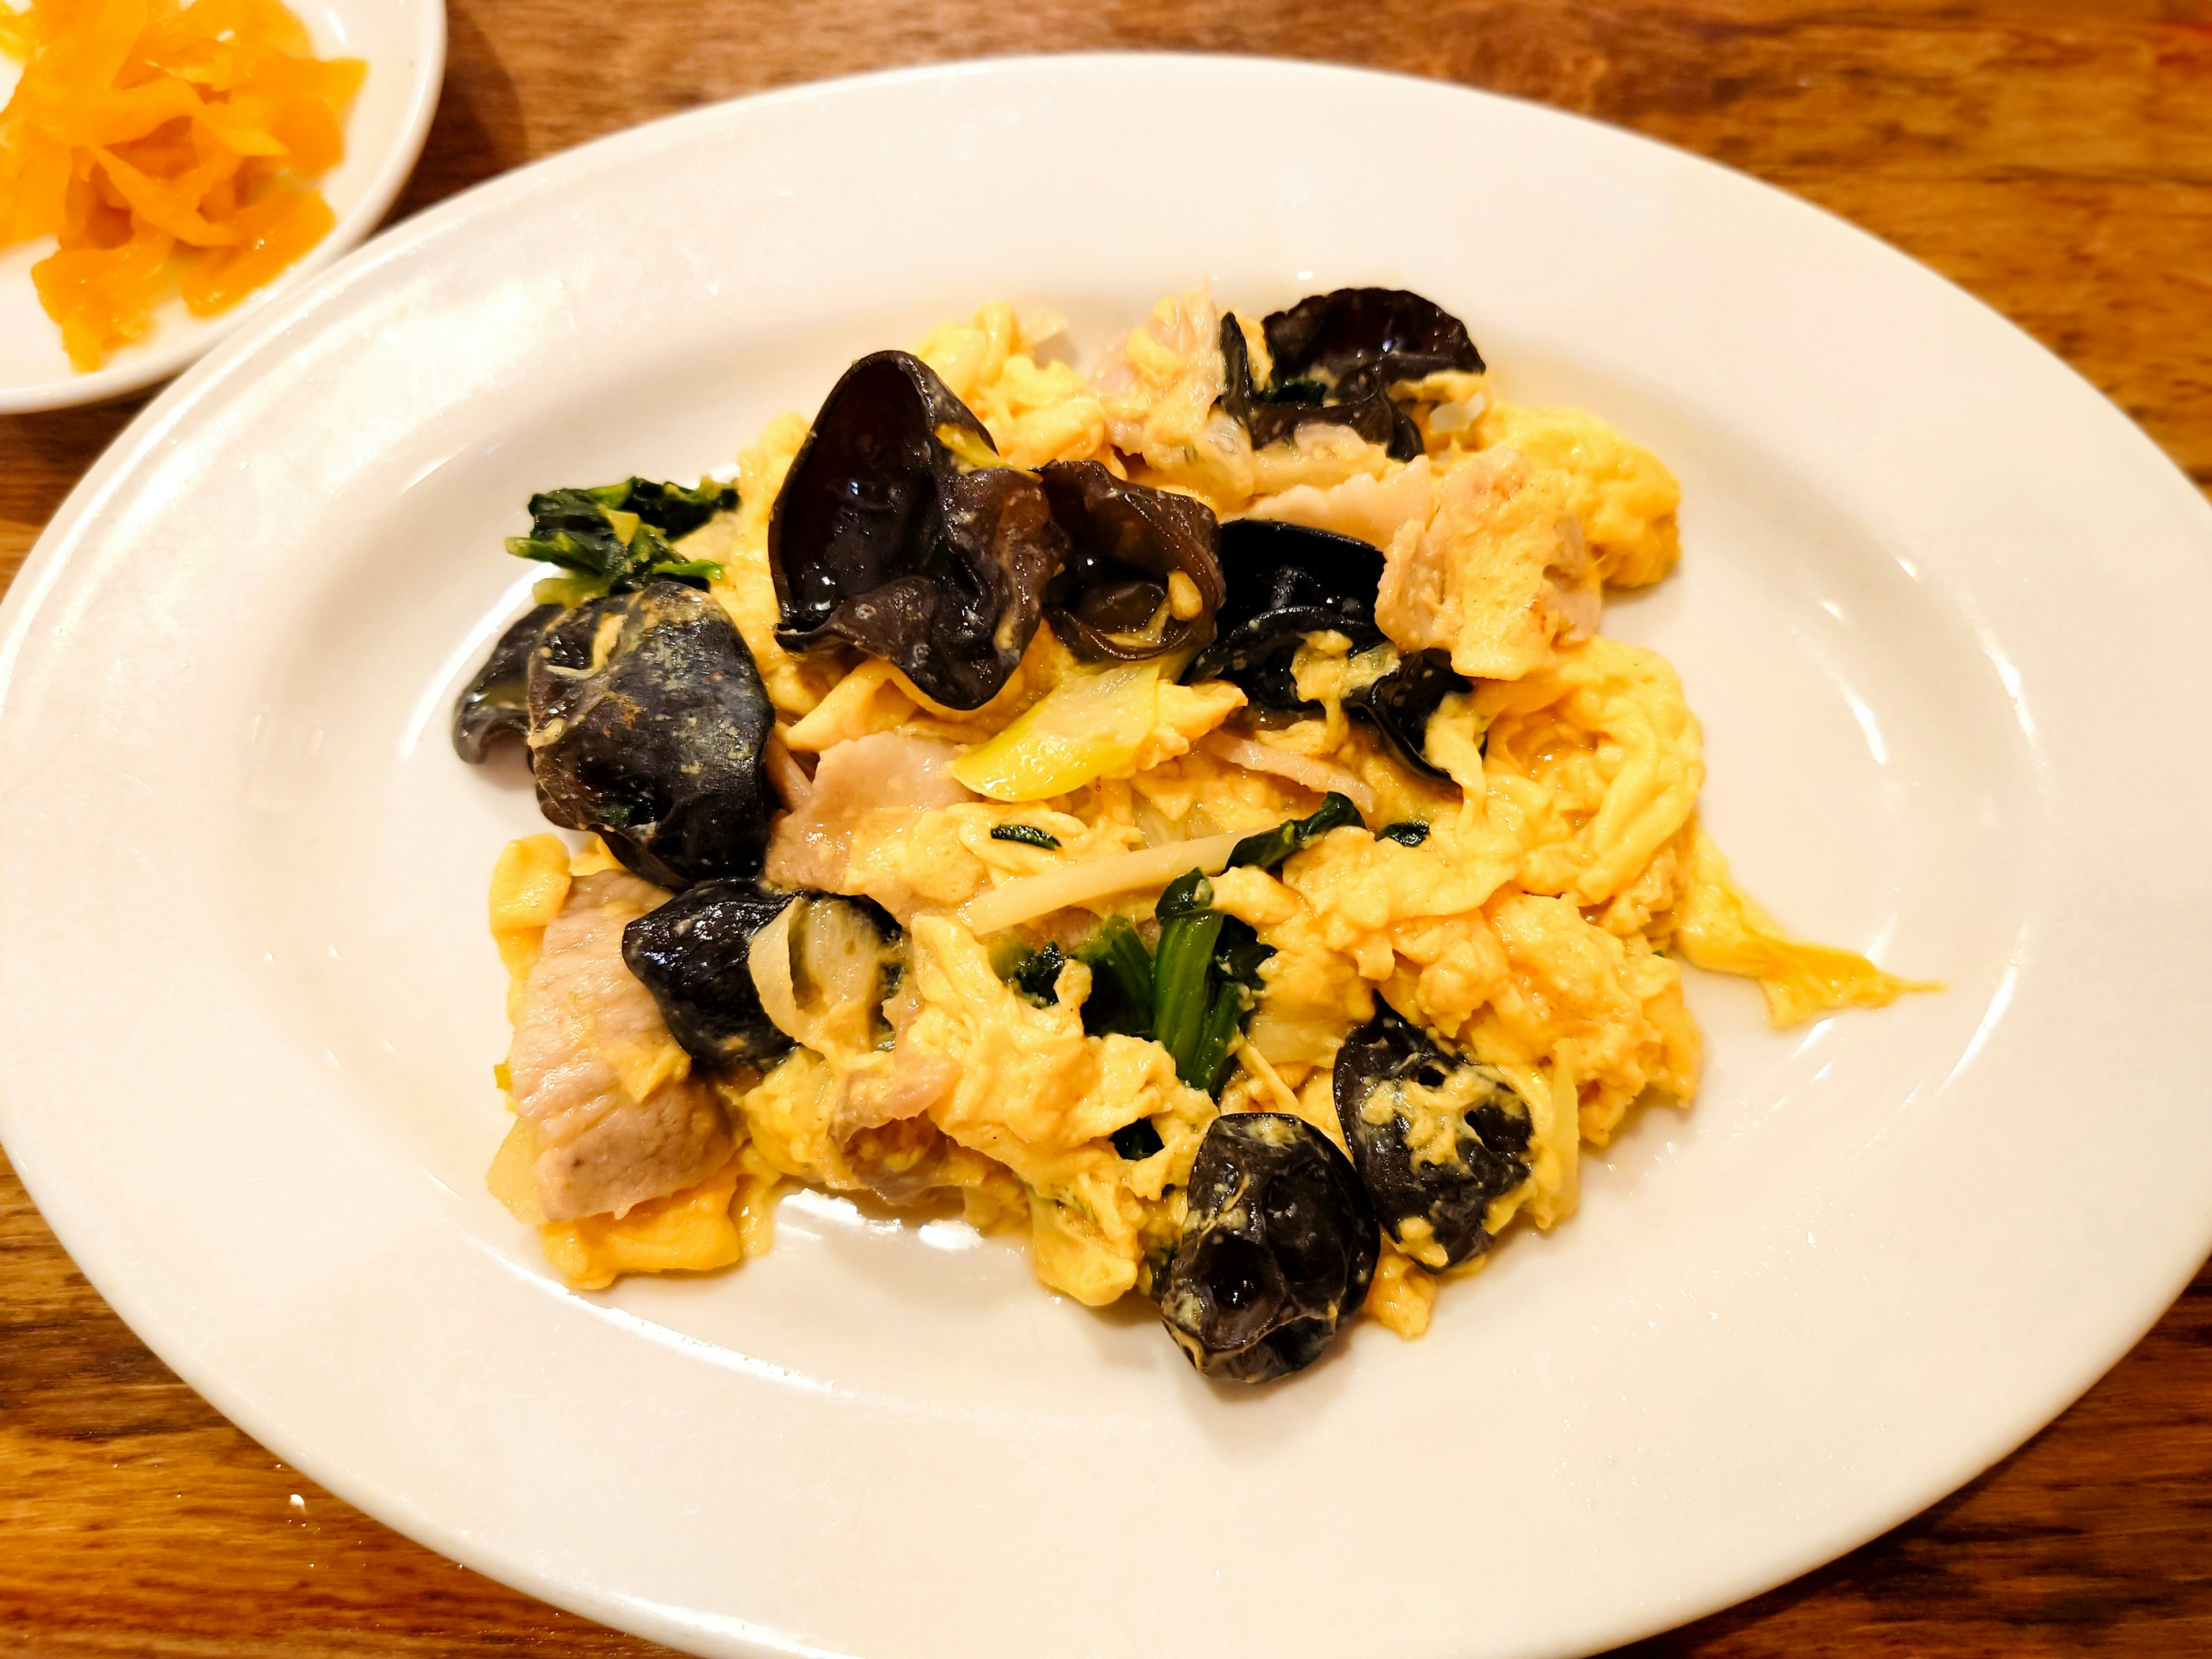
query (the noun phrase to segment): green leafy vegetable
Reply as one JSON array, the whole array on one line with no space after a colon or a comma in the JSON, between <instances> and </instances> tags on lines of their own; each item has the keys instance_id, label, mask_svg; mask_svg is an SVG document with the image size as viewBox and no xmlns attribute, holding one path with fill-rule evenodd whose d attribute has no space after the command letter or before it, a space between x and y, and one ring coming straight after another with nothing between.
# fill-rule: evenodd
<instances>
[{"instance_id":1,"label":"green leafy vegetable","mask_svg":"<svg viewBox=\"0 0 2212 1659\"><path fill-rule=\"evenodd\" d=\"M1056 837L1038 827L1024 823L1012 823L994 826L989 833L992 839L1026 845L1046 850L1057 850L1061 844Z\"/></svg>"},{"instance_id":2,"label":"green leafy vegetable","mask_svg":"<svg viewBox=\"0 0 2212 1659\"><path fill-rule=\"evenodd\" d=\"M1231 1052L1249 1001L1243 987L1225 982L1216 985L1186 1067L1179 1064L1179 1076L1188 1073L1186 1081L1216 1096L1225 1080Z\"/></svg>"},{"instance_id":3,"label":"green leafy vegetable","mask_svg":"<svg viewBox=\"0 0 2212 1659\"><path fill-rule=\"evenodd\" d=\"M1214 987L1190 1067L1194 1074L1206 1077L1208 1092L1218 1094L1224 1082L1237 1036L1263 984L1260 969L1273 954L1249 926L1236 917L1224 915L1215 941L1211 966Z\"/></svg>"},{"instance_id":4,"label":"green leafy vegetable","mask_svg":"<svg viewBox=\"0 0 2212 1659\"><path fill-rule=\"evenodd\" d=\"M1076 951L1076 958L1093 969L1092 989L1082 1010L1085 1031L1093 1036L1117 1033L1144 1038L1154 1036L1153 963L1150 953L1127 918L1117 915L1109 917Z\"/></svg>"},{"instance_id":5,"label":"green leafy vegetable","mask_svg":"<svg viewBox=\"0 0 2212 1659\"><path fill-rule=\"evenodd\" d=\"M1212 886L1201 872L1192 871L1169 885L1155 907L1160 931L1153 961L1152 996L1156 1038L1176 1060L1179 1077L1189 1086L1211 1090L1212 1075L1197 1066L1213 1005L1212 954L1224 916L1211 908Z\"/></svg>"},{"instance_id":6,"label":"green leafy vegetable","mask_svg":"<svg viewBox=\"0 0 2212 1659\"><path fill-rule=\"evenodd\" d=\"M1001 939L993 949L990 961L994 972L1026 1000L1039 1006L1050 1006L1057 1001L1056 981L1066 959L1057 945L1048 943L1040 949L1032 948L1011 937Z\"/></svg>"},{"instance_id":7,"label":"green leafy vegetable","mask_svg":"<svg viewBox=\"0 0 2212 1659\"><path fill-rule=\"evenodd\" d=\"M1156 1127L1149 1119L1140 1118L1112 1133L1110 1141L1121 1157L1133 1162L1152 1157L1163 1150L1164 1144Z\"/></svg>"},{"instance_id":8,"label":"green leafy vegetable","mask_svg":"<svg viewBox=\"0 0 2212 1659\"><path fill-rule=\"evenodd\" d=\"M1179 1077L1186 1085L1217 1095L1221 1086L1240 1025L1261 984L1260 968L1273 953L1247 924L1212 908L1212 885L1200 872L1193 871L1170 885L1155 908L1161 930L1153 964L1152 989L1156 1037L1176 1060Z\"/></svg>"},{"instance_id":9,"label":"green leafy vegetable","mask_svg":"<svg viewBox=\"0 0 2212 1659\"><path fill-rule=\"evenodd\" d=\"M1310 378L1296 378L1290 380L1273 382L1259 394L1265 402L1274 404L1320 404L1325 402L1330 389L1323 381Z\"/></svg>"},{"instance_id":10,"label":"green leafy vegetable","mask_svg":"<svg viewBox=\"0 0 2212 1659\"><path fill-rule=\"evenodd\" d=\"M1218 1095L1241 1026L1261 987L1261 969L1273 954L1248 924L1212 908L1213 886L1201 870L1192 870L1167 886L1154 908L1158 941L1150 951L1126 917L1109 917L1074 954L1094 971L1091 991L1083 1010L1085 1030L1092 1036L1117 1033L1157 1040L1168 1051L1184 1085ZM1313 814L1237 842L1228 865L1271 869L1336 828L1364 824L1350 799L1332 792ZM1035 978L1047 1000L1059 963L1042 967L1043 952L1031 952L1018 963L995 963L1002 977L1036 999L1041 993L1028 988ZM1058 844L1033 825L1010 824L994 828L994 837L1031 844ZM1427 834L1425 825L1395 825L1393 830L1415 830L1415 842Z\"/></svg>"},{"instance_id":11,"label":"green leafy vegetable","mask_svg":"<svg viewBox=\"0 0 2212 1659\"><path fill-rule=\"evenodd\" d=\"M1287 821L1272 830L1245 837L1236 844L1228 860L1229 867L1249 866L1273 871L1286 860L1338 827L1364 826L1364 820L1352 799L1334 791L1326 796L1321 807L1304 819Z\"/></svg>"},{"instance_id":12,"label":"green leafy vegetable","mask_svg":"<svg viewBox=\"0 0 2212 1659\"><path fill-rule=\"evenodd\" d=\"M696 586L721 575L719 563L681 559L672 544L738 503L737 489L703 478L696 489L634 477L612 485L540 492L531 498L532 528L529 535L508 538L506 550L516 557L552 564L571 574L546 582L543 600L573 605L611 592L632 592L654 579L677 579Z\"/></svg>"},{"instance_id":13,"label":"green leafy vegetable","mask_svg":"<svg viewBox=\"0 0 2212 1659\"><path fill-rule=\"evenodd\" d=\"M1273 949L1261 943L1254 929L1236 917L1225 917L1214 950L1213 964L1218 974L1256 992L1263 984L1260 969L1273 954Z\"/></svg>"},{"instance_id":14,"label":"green leafy vegetable","mask_svg":"<svg viewBox=\"0 0 2212 1659\"><path fill-rule=\"evenodd\" d=\"M1402 821L1388 825L1376 832L1376 838L1410 847L1420 845L1430 836L1431 830L1428 824L1415 821Z\"/></svg>"},{"instance_id":15,"label":"green leafy vegetable","mask_svg":"<svg viewBox=\"0 0 2212 1659\"><path fill-rule=\"evenodd\" d=\"M1157 950L1149 949L1127 917L1109 916L1073 954L1092 969L1091 988L1082 1009L1085 1030L1092 1036L1120 1034L1159 1041L1175 1060L1178 1076L1186 1085L1218 1096L1240 1027L1262 984L1260 969L1273 953L1247 923L1212 908L1212 887L1201 871L1193 870L1170 885L1154 908L1159 930ZM1001 979L1039 1006L1054 1001L1058 971L1066 959L1054 945L1036 949L1006 939L993 950L992 965ZM1159 1148L1149 1125L1133 1124L1115 1134L1115 1143L1127 1158L1146 1158Z\"/></svg>"}]
</instances>

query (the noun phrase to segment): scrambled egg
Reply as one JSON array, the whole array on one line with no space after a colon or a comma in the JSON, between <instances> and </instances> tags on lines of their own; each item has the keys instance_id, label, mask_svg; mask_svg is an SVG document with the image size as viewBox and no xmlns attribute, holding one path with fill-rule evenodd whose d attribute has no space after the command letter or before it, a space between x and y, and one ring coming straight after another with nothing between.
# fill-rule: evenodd
<instances>
[{"instance_id":1,"label":"scrambled egg","mask_svg":"<svg viewBox=\"0 0 2212 1659\"><path fill-rule=\"evenodd\" d=\"M842 827L838 891L876 896L904 924L909 955L887 1051L823 1039L769 1069L717 1079L738 1150L710 1180L626 1213L542 1224L548 1256L577 1285L602 1286L621 1273L719 1268L768 1248L775 1194L791 1181L903 1201L955 1199L972 1223L1025 1233L1039 1279L1092 1306L1127 1294L1175 1244L1192 1157L1218 1110L1291 1110L1340 1140L1329 1071L1346 1034L1387 1004L1488 1064L1528 1103L1532 1178L1494 1221L1552 1226L1575 1210L1581 1146L1605 1144L1632 1106L1681 1104L1697 1088L1701 1040L1681 999L1681 962L1757 980L1777 1025L1919 989L1848 951L1793 940L1735 887L1695 811L1704 776L1700 729L1665 660L1598 634L1603 588L1656 582L1676 562L1678 485L1658 459L1592 415L1503 403L1481 375L1448 374L1401 387L1425 452L1404 464L1341 428L1313 426L1261 453L1222 414L1218 309L1203 292L1167 299L1087 377L1036 356L1040 328L1001 303L933 332L918 348L1018 467L1078 459L1203 499L1220 515L1277 517L1361 537L1386 552L1376 616L1391 645L1356 655L1342 635L1312 635L1297 665L1298 690L1324 713L1291 724L1243 724L1244 694L1226 684L1176 684L1157 661L1104 672L1080 667L1045 628L994 702L969 714L939 708L886 662L785 653L766 554L769 514L806 426L784 416L738 461L742 507L690 538L685 553L722 564L714 590L759 662L788 765L890 734L957 752L944 805L886 802ZM1237 867L1214 878L1214 906L1247 922L1273 952L1219 1104L1183 1083L1158 1043L1083 1030L1091 969L1069 959L1046 1006L1002 981L982 936L1011 924L1070 944L1100 915L1146 919L1160 888L1209 849L1312 811L1328 789L1350 794L1370 823L1425 825L1417 845L1340 828L1271 872ZM572 878L612 866L603 848L535 836L509 848L495 873L490 921L517 999ZM1403 765L1344 711L1344 699L1408 652L1436 647L1476 684L1431 720L1427 752L1449 784ZM1366 1311L1407 1337L1426 1328L1440 1277L1386 1243ZM492 1174L492 1188L531 1221L533 1138L520 1121ZM1143 1121L1159 1150L1133 1162L1109 1138ZM1265 341L1247 325L1255 374L1267 375ZM1056 845L994 836L1018 824Z\"/></svg>"}]
</instances>

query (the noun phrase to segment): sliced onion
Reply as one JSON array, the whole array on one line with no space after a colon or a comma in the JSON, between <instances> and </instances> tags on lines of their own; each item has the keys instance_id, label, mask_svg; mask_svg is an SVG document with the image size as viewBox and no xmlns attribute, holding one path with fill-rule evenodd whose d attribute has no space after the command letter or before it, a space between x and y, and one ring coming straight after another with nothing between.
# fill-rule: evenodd
<instances>
[{"instance_id":1,"label":"sliced onion","mask_svg":"<svg viewBox=\"0 0 2212 1659\"><path fill-rule=\"evenodd\" d=\"M789 809L803 811L812 793L812 780L786 744L779 732L769 738L763 751L763 764L769 778Z\"/></svg>"},{"instance_id":2,"label":"sliced onion","mask_svg":"<svg viewBox=\"0 0 2212 1659\"><path fill-rule=\"evenodd\" d=\"M1135 890L1161 886L1195 867L1210 875L1222 870L1242 835L1225 834L1139 849L1011 881L972 901L955 914L978 938L1063 909Z\"/></svg>"},{"instance_id":3,"label":"sliced onion","mask_svg":"<svg viewBox=\"0 0 2212 1659\"><path fill-rule=\"evenodd\" d=\"M1279 776L1318 793L1340 793L1351 799L1364 816L1371 816L1376 805L1372 788L1348 770L1312 757L1299 756L1224 732L1216 731L1204 739L1205 746L1218 757L1246 769Z\"/></svg>"},{"instance_id":4,"label":"sliced onion","mask_svg":"<svg viewBox=\"0 0 2212 1659\"><path fill-rule=\"evenodd\" d=\"M801 894L795 897L755 937L748 955L748 968L765 1016L786 1036L827 1057L864 1053L872 1047L872 1025L884 995L884 941L860 908L866 903L837 896Z\"/></svg>"},{"instance_id":5,"label":"sliced onion","mask_svg":"<svg viewBox=\"0 0 2212 1659\"><path fill-rule=\"evenodd\" d=\"M748 957L749 970L764 1013L778 1029L795 1042L806 1043L811 1027L799 1011L793 973L791 933L794 917L805 901L794 900L755 936Z\"/></svg>"},{"instance_id":6,"label":"sliced onion","mask_svg":"<svg viewBox=\"0 0 2212 1659\"><path fill-rule=\"evenodd\" d=\"M952 777L970 790L1004 802L1032 802L1066 794L1131 763L1158 720L1158 659L1074 670L1048 694L988 741L963 753L950 768Z\"/></svg>"}]
</instances>

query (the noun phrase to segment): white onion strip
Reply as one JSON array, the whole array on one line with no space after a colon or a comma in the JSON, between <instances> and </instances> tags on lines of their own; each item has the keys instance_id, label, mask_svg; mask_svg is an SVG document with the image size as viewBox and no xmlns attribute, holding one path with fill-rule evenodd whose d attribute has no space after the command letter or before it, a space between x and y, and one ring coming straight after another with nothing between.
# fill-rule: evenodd
<instances>
[{"instance_id":1,"label":"white onion strip","mask_svg":"<svg viewBox=\"0 0 2212 1659\"><path fill-rule=\"evenodd\" d=\"M799 1009L792 968L792 927L803 899L787 904L754 939L748 957L749 971L763 1010L773 1024L786 1036L803 1044L817 1038L811 1024Z\"/></svg>"},{"instance_id":2,"label":"white onion strip","mask_svg":"<svg viewBox=\"0 0 2212 1659\"><path fill-rule=\"evenodd\" d=\"M787 807L795 811L803 811L812 793L812 780L782 738L780 730L771 732L764 746L763 769Z\"/></svg>"},{"instance_id":3,"label":"white onion strip","mask_svg":"<svg viewBox=\"0 0 2212 1659\"><path fill-rule=\"evenodd\" d=\"M973 900L955 914L978 938L1061 909L1139 889L1163 885L1195 867L1210 875L1222 870L1242 835L1224 834L1127 852L1011 881Z\"/></svg>"},{"instance_id":4,"label":"white onion strip","mask_svg":"<svg viewBox=\"0 0 2212 1659\"><path fill-rule=\"evenodd\" d=\"M1203 740L1206 748L1217 757L1248 770L1280 776L1318 793L1340 793L1350 799L1364 816L1372 816L1376 802L1371 787L1348 770L1311 757L1299 756L1224 732L1216 730Z\"/></svg>"}]
</instances>

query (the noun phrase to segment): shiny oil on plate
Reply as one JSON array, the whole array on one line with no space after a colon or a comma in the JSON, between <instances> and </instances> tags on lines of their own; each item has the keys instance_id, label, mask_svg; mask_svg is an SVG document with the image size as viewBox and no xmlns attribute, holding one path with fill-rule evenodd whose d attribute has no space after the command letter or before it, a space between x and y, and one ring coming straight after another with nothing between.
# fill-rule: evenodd
<instances>
[{"instance_id":1,"label":"shiny oil on plate","mask_svg":"<svg viewBox=\"0 0 2212 1659\"><path fill-rule=\"evenodd\" d=\"M1441 85L1270 62L1096 57L978 64L817 86L695 112L531 167L406 224L262 319L150 406L65 506L8 599L0 635L0 852L18 878L1 924L0 1133L46 1214L95 1285L168 1363L275 1453L428 1546L576 1611L704 1653L934 1659L1208 1653L1479 1659L1586 1653L1753 1594L1865 1540L1977 1473L2061 1410L2152 1323L2212 1243L2207 825L2197 663L2212 613L2212 511L2145 438L2071 373L1983 307L1866 235L1736 174L1594 125ZM1668 654L1706 728L1709 821L1746 884L1790 925L1950 988L1774 1034L1748 985L1691 975L1709 1070L1692 1108L1647 1112L1589 1166L1581 1214L1445 1291L1423 1342L1366 1327L1290 1385L1242 1393L1199 1380L1139 1305L1098 1315L1039 1291L1018 1250L946 1222L908 1226L817 1196L785 1202L775 1253L728 1273L569 1293L481 1181L505 1124L489 1070L504 1051L503 979L483 927L485 874L503 841L540 827L523 775L463 768L445 739L448 699L527 586L498 547L533 488L721 468L771 414L811 408L847 361L998 296L1053 302L1093 353L1163 292L1205 280L1241 309L1350 282L1410 285L1466 318L1509 398L1586 404L1658 451L1685 483L1681 572L1608 610L1608 629Z\"/></svg>"}]
</instances>

